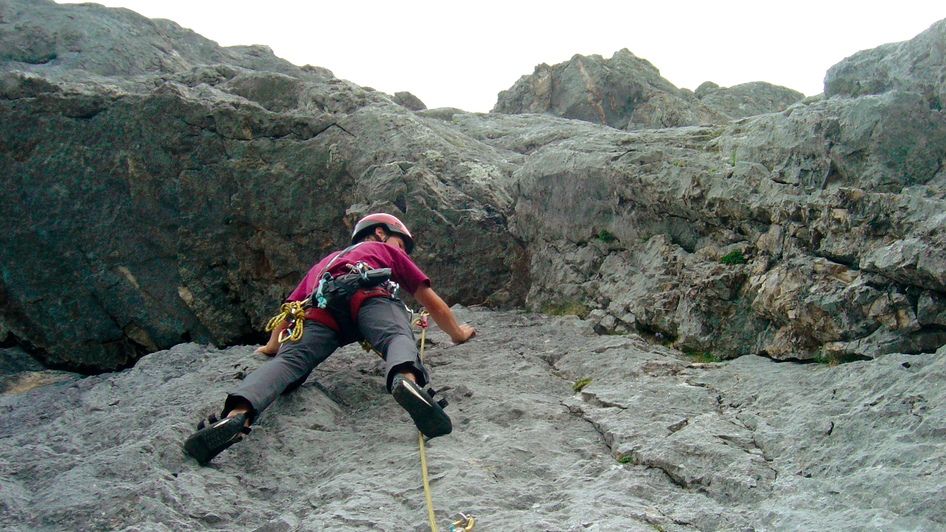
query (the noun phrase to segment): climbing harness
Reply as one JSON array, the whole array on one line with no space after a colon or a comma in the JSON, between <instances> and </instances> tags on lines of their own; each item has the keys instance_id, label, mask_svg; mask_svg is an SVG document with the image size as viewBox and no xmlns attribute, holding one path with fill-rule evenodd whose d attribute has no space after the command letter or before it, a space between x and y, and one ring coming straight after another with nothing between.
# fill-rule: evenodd
<instances>
[{"instance_id":1,"label":"climbing harness","mask_svg":"<svg viewBox=\"0 0 946 532\"><path fill-rule=\"evenodd\" d=\"M361 260L350 266L350 273L333 276L327 271L338 259L359 245L355 244L336 254L322 270L317 284L311 295L304 300L287 302L282 305L279 313L268 321L265 330L269 332L277 328L284 320L288 325L280 333L278 339L280 344L288 340L297 341L302 337L305 318L312 318L321 321L328 321L327 325L337 330L337 326L326 312L314 312L314 308L323 309L345 302L349 304L353 320L357 320L357 313L363 301L369 297L385 295L395 298L400 285L389 278L392 271L388 268L372 268Z\"/></svg>"},{"instance_id":2,"label":"climbing harness","mask_svg":"<svg viewBox=\"0 0 946 532\"><path fill-rule=\"evenodd\" d=\"M280 332L278 339L279 343L283 343L288 340L297 341L302 337L304 320L306 316L305 308L313 297L311 296L301 301L293 301L287 302L281 305L279 314L271 318L267 323L265 328L266 332L270 332L277 328L284 321L288 323L287 327ZM356 247L359 244L354 244L336 254L321 272L320 276L327 275L326 271L340 257ZM320 279L316 296L321 295L322 287L322 280ZM318 300L320 308L325 308L321 304Z\"/></svg>"}]
</instances>

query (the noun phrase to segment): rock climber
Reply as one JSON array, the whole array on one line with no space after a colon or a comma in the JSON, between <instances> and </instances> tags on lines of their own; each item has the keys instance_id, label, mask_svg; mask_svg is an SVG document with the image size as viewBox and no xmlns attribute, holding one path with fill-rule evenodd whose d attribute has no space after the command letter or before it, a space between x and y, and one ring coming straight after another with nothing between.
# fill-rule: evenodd
<instances>
[{"instance_id":1,"label":"rock climber","mask_svg":"<svg viewBox=\"0 0 946 532\"><path fill-rule=\"evenodd\" d=\"M286 301L307 301L301 337L280 342L281 337L292 323L284 321L274 329L267 344L258 348L257 352L275 356L250 374L227 396L220 419L213 416L185 441L183 449L203 465L250 432L250 426L277 397L300 386L315 367L341 346L357 341L365 341L385 359L387 390L410 415L419 430L429 439L452 432L452 423L439 404L424 389L430 377L420 358L406 307L391 291L393 282L413 296L427 311L439 327L456 343L465 342L477 332L472 326L459 324L450 309L431 287L430 279L408 257L414 246L414 239L404 224L392 214L376 213L363 217L354 227L349 248L329 254L312 267Z\"/></svg>"}]
</instances>

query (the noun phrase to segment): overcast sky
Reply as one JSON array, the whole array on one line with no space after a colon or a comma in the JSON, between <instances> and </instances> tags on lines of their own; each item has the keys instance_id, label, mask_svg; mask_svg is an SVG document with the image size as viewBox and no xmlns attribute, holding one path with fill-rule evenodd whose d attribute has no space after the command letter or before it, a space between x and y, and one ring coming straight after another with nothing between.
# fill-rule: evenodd
<instances>
[{"instance_id":1,"label":"overcast sky","mask_svg":"<svg viewBox=\"0 0 946 532\"><path fill-rule=\"evenodd\" d=\"M243 0L103 0L95 3L130 9L150 18L167 18L222 45L263 44L270 46L276 55L298 65L309 64L328 68L339 78L389 93L409 90L430 108L453 107L475 112L487 112L494 106L498 92L510 88L520 76L532 73L535 65L563 63L576 54L610 57L623 47L658 67L662 76L678 87L695 89L707 79L725 87L753 81L767 81L813 95L822 92L825 70L855 52L888 43L908 40L946 16L946 1L899 0L882 4L862 0L730 1L593 0L555 1L482 0L465 2L410 0L393 1Z\"/></svg>"}]
</instances>

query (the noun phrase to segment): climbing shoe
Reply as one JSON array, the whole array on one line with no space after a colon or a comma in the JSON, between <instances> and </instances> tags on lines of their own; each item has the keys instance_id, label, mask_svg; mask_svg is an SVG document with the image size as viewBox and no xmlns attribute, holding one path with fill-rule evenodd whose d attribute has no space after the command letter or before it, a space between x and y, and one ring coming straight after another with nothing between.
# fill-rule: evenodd
<instances>
[{"instance_id":1,"label":"climbing shoe","mask_svg":"<svg viewBox=\"0 0 946 532\"><path fill-rule=\"evenodd\" d=\"M429 394L422 389L419 385L399 374L394 377L391 392L395 400L407 411L422 434L428 438L432 438L448 434L452 431L452 423L440 404L434 401Z\"/></svg>"},{"instance_id":2,"label":"climbing shoe","mask_svg":"<svg viewBox=\"0 0 946 532\"><path fill-rule=\"evenodd\" d=\"M250 433L251 429L244 426L246 419L246 413L242 413L219 420L213 415L208 418L209 424L202 421L198 424L198 430L185 440L183 447L185 451L202 465L206 464L221 452L242 439L242 435Z\"/></svg>"}]
</instances>

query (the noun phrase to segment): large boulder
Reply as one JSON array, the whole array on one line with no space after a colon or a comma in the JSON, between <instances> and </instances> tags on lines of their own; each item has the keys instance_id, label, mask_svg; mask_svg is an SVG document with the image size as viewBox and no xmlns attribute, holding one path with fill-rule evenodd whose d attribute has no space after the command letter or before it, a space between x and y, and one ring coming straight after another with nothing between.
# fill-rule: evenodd
<instances>
[{"instance_id":1,"label":"large boulder","mask_svg":"<svg viewBox=\"0 0 946 532\"><path fill-rule=\"evenodd\" d=\"M503 279L509 271L522 270L523 247L503 226L512 203L504 185L513 167L490 150L444 129L442 122L418 117L386 96L338 79L326 79L272 57L252 56L265 66L248 70L244 52L224 49L168 22L152 22L126 11L39 1L4 3L2 73L0 77L0 165L3 177L0 249L3 255L1 292L4 335L28 347L48 365L93 372L128 366L143 354L191 340L221 344L259 341L263 325L308 268L325 253L346 245L354 220L372 210L387 210L407 219L420 244L416 257L447 301L521 303L525 285L519 281L468 283L470 278ZM58 47L42 62L25 53L48 34L71 35L68 54ZM184 61L173 65L140 57L139 46L117 47L137 34L148 53ZM152 41L179 45L149 46Z\"/></svg>"},{"instance_id":2,"label":"large boulder","mask_svg":"<svg viewBox=\"0 0 946 532\"><path fill-rule=\"evenodd\" d=\"M134 76L187 71L198 65L228 64L251 70L262 70L317 80L333 78L331 71L318 67L299 67L275 56L270 48L264 45L222 47L192 31L166 19L149 19L124 8L107 8L99 4L60 5L50 0L16 0L0 4L0 57L5 69L41 72L44 77L72 77L87 78L90 73L110 77L109 83L133 85L150 81L145 77L126 81L113 76Z\"/></svg>"}]
</instances>

